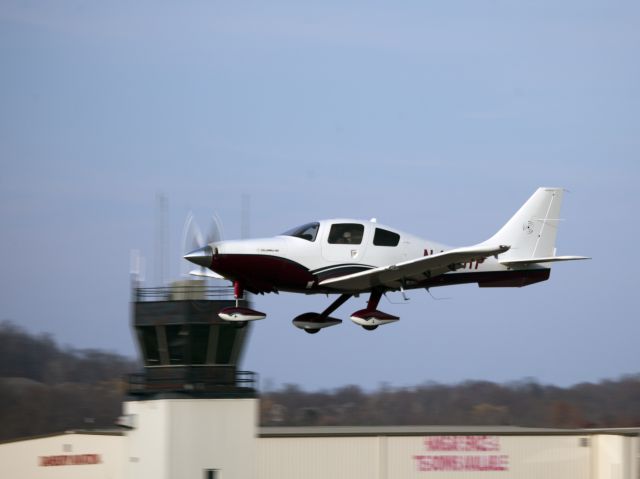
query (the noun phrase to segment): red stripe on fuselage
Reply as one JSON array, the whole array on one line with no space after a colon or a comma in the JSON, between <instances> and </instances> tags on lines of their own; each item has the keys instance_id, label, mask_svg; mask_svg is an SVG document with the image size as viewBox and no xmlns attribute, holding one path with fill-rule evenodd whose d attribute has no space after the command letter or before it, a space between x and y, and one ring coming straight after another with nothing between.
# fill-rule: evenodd
<instances>
[{"instance_id":1,"label":"red stripe on fuselage","mask_svg":"<svg viewBox=\"0 0 640 479\"><path fill-rule=\"evenodd\" d=\"M309 282L313 282L315 278L307 268L296 262L276 256L255 254L257 255L218 255L213 257L211 269L228 279L240 281L247 290L256 293L273 291L274 289L293 290L305 290Z\"/></svg>"}]
</instances>

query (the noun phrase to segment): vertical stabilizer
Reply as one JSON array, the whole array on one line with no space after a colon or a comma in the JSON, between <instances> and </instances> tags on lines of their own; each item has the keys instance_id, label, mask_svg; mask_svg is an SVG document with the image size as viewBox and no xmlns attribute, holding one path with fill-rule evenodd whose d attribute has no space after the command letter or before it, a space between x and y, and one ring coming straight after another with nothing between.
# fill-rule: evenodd
<instances>
[{"instance_id":1,"label":"vertical stabilizer","mask_svg":"<svg viewBox=\"0 0 640 479\"><path fill-rule=\"evenodd\" d=\"M510 250L500 256L501 261L540 258L555 256L555 244L560 216L560 209L564 192L562 188L550 188L540 187L515 214L488 242L492 244L511 245Z\"/></svg>"}]
</instances>

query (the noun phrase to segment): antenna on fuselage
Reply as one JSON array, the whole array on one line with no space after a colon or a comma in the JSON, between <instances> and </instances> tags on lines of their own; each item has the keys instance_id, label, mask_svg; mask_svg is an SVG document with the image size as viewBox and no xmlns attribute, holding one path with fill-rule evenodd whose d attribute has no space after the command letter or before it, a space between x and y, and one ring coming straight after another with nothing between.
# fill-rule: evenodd
<instances>
[{"instance_id":1,"label":"antenna on fuselage","mask_svg":"<svg viewBox=\"0 0 640 479\"><path fill-rule=\"evenodd\" d=\"M425 289L429 295L430 295L433 300L449 300L454 299L451 297L443 297L439 298L434 296L433 295L430 290L430 288L425 288Z\"/></svg>"}]
</instances>

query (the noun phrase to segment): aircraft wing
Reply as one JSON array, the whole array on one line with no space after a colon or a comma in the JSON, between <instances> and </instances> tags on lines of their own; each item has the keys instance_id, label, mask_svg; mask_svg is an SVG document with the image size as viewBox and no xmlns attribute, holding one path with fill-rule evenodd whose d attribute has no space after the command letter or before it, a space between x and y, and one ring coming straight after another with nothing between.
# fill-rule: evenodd
<instances>
[{"instance_id":1,"label":"aircraft wing","mask_svg":"<svg viewBox=\"0 0 640 479\"><path fill-rule=\"evenodd\" d=\"M437 276L456 269L460 265L471 261L480 260L503 253L508 250L511 246L500 245L494 247L484 246L466 247L453 249L442 253L421 257L396 264L380 267L365 271L320 281L319 285L342 291L364 291L380 286L391 288L400 288L405 282L416 282Z\"/></svg>"}]
</instances>

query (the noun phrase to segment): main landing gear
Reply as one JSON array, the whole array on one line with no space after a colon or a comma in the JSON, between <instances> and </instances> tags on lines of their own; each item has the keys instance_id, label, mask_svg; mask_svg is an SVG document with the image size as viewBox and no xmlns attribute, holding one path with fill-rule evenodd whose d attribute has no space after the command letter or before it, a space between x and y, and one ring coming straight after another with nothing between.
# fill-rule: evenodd
<instances>
[{"instance_id":1,"label":"main landing gear","mask_svg":"<svg viewBox=\"0 0 640 479\"><path fill-rule=\"evenodd\" d=\"M376 309L383 293L377 290L372 291L366 308L355 312L352 314L350 319L355 323L361 326L366 330L371 331L377 329L378 326L394 322L399 320L399 317L385 313Z\"/></svg>"},{"instance_id":2,"label":"main landing gear","mask_svg":"<svg viewBox=\"0 0 640 479\"><path fill-rule=\"evenodd\" d=\"M352 297L352 294L344 293L337 298L333 303L321 313L310 312L299 315L292 321L293 325L309 334L317 334L321 329L341 324L342 320L329 316ZM352 321L369 331L376 330L378 326L398 321L399 317L385 313L376 309L382 296L382 291L375 290L371 292L366 308L355 312L349 317ZM265 313L248 308L240 307L238 302L244 297L244 288L240 282L234 281L234 290L235 306L224 308L217 313L220 318L233 324L238 328L243 328L251 321L260 320L266 317Z\"/></svg>"},{"instance_id":3,"label":"main landing gear","mask_svg":"<svg viewBox=\"0 0 640 479\"><path fill-rule=\"evenodd\" d=\"M239 281L234 281L234 289L235 307L228 307L224 308L218 312L218 316L222 319L233 323L238 328L242 328L246 326L249 321L260 320L265 318L266 314L249 308L239 307L239 300L244 298L244 289Z\"/></svg>"},{"instance_id":4,"label":"main landing gear","mask_svg":"<svg viewBox=\"0 0 640 479\"><path fill-rule=\"evenodd\" d=\"M330 306L321 313L315 313L311 312L302 314L296 317L292 322L294 326L310 334L314 334L320 331L320 329L341 324L342 320L328 316L347 301L353 295L349 294L342 294L338 299L333 302Z\"/></svg>"},{"instance_id":5,"label":"main landing gear","mask_svg":"<svg viewBox=\"0 0 640 479\"><path fill-rule=\"evenodd\" d=\"M320 331L320 329L343 323L340 319L330 317L329 315L351 298L352 294L342 294L339 298L332 303L326 310L321 313L305 313L296 317L292 322L294 326L310 334L314 334ZM377 329L378 326L398 321L399 317L382 312L376 309L382 296L382 291L373 291L370 297L366 308L353 313L350 318L353 322L361 326L366 330L371 331Z\"/></svg>"}]
</instances>

